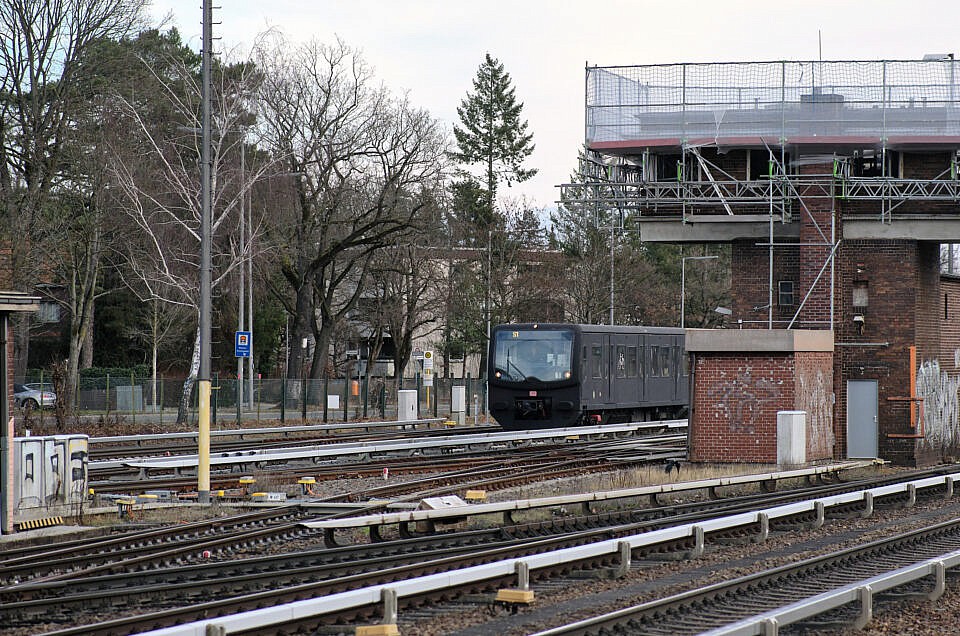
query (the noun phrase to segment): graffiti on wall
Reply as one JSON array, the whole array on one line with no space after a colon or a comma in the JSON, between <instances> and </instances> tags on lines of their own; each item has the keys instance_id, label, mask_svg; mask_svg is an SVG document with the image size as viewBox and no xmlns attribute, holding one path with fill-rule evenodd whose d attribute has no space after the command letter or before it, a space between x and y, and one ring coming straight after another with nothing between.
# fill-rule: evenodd
<instances>
[{"instance_id":1,"label":"graffiti on wall","mask_svg":"<svg viewBox=\"0 0 960 636\"><path fill-rule=\"evenodd\" d=\"M917 397L922 398L924 430L925 439L935 446L944 448L957 446L960 439L960 404L958 404L958 389L960 389L960 376L951 376L940 369L939 360L923 361L918 370L916 384Z\"/></svg>"},{"instance_id":2,"label":"graffiti on wall","mask_svg":"<svg viewBox=\"0 0 960 636\"><path fill-rule=\"evenodd\" d=\"M816 369L814 373L801 373L798 378L797 409L807 412L807 432L808 436L807 445L812 458L827 457L832 456L835 443L835 437L833 427L833 411L832 386L824 376L822 369Z\"/></svg>"},{"instance_id":3,"label":"graffiti on wall","mask_svg":"<svg viewBox=\"0 0 960 636\"><path fill-rule=\"evenodd\" d=\"M731 432L742 434L756 434L757 424L765 410L769 412L769 407L778 403L781 398L782 391L779 385L783 382L762 377L753 379L751 369L747 369L728 382L716 385L706 392L706 397L714 403L713 408L717 413L725 413Z\"/></svg>"}]
</instances>

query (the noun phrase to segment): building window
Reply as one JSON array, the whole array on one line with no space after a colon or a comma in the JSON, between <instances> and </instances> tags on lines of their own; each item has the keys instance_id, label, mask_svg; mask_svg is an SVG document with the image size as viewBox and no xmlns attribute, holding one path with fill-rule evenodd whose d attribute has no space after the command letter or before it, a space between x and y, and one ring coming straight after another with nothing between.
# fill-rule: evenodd
<instances>
[{"instance_id":1,"label":"building window","mask_svg":"<svg viewBox=\"0 0 960 636\"><path fill-rule=\"evenodd\" d=\"M778 286L778 305L782 307L787 307L795 305L794 294L794 281L785 280L783 281L779 281Z\"/></svg>"},{"instance_id":2,"label":"building window","mask_svg":"<svg viewBox=\"0 0 960 636\"><path fill-rule=\"evenodd\" d=\"M57 303L49 302L41 302L38 317L39 321L43 323L58 323L60 320L60 307Z\"/></svg>"},{"instance_id":3,"label":"building window","mask_svg":"<svg viewBox=\"0 0 960 636\"><path fill-rule=\"evenodd\" d=\"M864 308L868 306L868 283L865 281L854 281L852 291L853 296L852 299L852 304L854 308Z\"/></svg>"}]
</instances>

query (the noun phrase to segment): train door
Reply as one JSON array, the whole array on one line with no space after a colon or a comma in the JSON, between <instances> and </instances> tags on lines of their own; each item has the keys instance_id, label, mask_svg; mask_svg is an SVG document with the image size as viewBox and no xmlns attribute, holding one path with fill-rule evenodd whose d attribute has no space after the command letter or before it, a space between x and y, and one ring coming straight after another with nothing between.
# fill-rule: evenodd
<instances>
[{"instance_id":1,"label":"train door","mask_svg":"<svg viewBox=\"0 0 960 636\"><path fill-rule=\"evenodd\" d=\"M646 373L646 401L652 405L656 405L673 402L675 398L676 387L674 353L673 348L674 340L673 336L649 334L646 339L647 346Z\"/></svg>"},{"instance_id":2,"label":"train door","mask_svg":"<svg viewBox=\"0 0 960 636\"><path fill-rule=\"evenodd\" d=\"M639 366L638 361L639 337L635 334L612 334L610 348L611 353L610 378L612 402L623 405L636 404L643 401L642 385L639 381Z\"/></svg>"},{"instance_id":3,"label":"train door","mask_svg":"<svg viewBox=\"0 0 960 636\"><path fill-rule=\"evenodd\" d=\"M683 338L678 336L672 337L673 377L675 381L674 394L674 402L681 402L687 399L689 381L688 380L689 373L688 362L685 351Z\"/></svg>"},{"instance_id":4,"label":"train door","mask_svg":"<svg viewBox=\"0 0 960 636\"><path fill-rule=\"evenodd\" d=\"M583 397L589 405L607 404L612 401L610 389L609 366L609 334L583 333Z\"/></svg>"}]
</instances>

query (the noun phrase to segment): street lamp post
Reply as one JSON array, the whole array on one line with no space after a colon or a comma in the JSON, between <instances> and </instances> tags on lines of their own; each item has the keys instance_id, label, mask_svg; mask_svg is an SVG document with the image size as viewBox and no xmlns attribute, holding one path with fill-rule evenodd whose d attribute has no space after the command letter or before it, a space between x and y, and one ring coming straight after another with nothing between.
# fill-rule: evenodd
<instances>
[{"instance_id":1,"label":"street lamp post","mask_svg":"<svg viewBox=\"0 0 960 636\"><path fill-rule=\"evenodd\" d=\"M707 256L696 256L682 257L681 290L680 326L681 328L685 328L685 265L688 260L712 260L720 258L716 255L711 255Z\"/></svg>"}]
</instances>

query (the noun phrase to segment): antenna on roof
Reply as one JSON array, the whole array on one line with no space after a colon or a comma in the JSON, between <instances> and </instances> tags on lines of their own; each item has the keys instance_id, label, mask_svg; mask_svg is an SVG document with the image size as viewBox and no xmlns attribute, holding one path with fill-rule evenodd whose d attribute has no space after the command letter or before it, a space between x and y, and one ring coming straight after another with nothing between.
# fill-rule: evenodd
<instances>
[{"instance_id":1,"label":"antenna on roof","mask_svg":"<svg viewBox=\"0 0 960 636\"><path fill-rule=\"evenodd\" d=\"M818 40L819 56L819 60L822 64L823 59L822 52L822 34L820 29L818 29Z\"/></svg>"}]
</instances>

